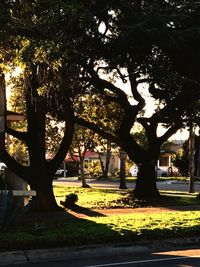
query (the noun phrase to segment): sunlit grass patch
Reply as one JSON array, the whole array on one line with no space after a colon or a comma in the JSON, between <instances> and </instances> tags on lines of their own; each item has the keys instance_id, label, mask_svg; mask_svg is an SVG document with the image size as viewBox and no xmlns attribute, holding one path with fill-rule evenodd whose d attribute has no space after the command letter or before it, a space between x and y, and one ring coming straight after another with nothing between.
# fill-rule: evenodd
<instances>
[{"instance_id":1,"label":"sunlit grass patch","mask_svg":"<svg viewBox=\"0 0 200 267\"><path fill-rule=\"evenodd\" d=\"M113 230L118 232L123 235L134 234L143 238L147 237L150 238L159 238L163 237L167 238L173 237L184 236L189 234L192 235L196 233L200 230L200 211L189 211L185 212L169 212L167 213L163 212L158 214L157 213L149 214L133 214L107 217L89 218L98 224L101 223L105 224Z\"/></svg>"},{"instance_id":2,"label":"sunlit grass patch","mask_svg":"<svg viewBox=\"0 0 200 267\"><path fill-rule=\"evenodd\" d=\"M132 190L127 190L94 188L69 187L59 186L54 186L54 193L59 204L61 200L64 201L66 195L73 193L78 195L78 200L77 205L87 208L94 209L119 208L129 208L153 206L177 206L192 205L196 205L200 204L200 199L197 198L197 194L190 194L186 192L165 191L161 191L161 198L154 201L139 201L131 198Z\"/></svg>"},{"instance_id":3,"label":"sunlit grass patch","mask_svg":"<svg viewBox=\"0 0 200 267\"><path fill-rule=\"evenodd\" d=\"M70 187L54 186L54 193L59 203L60 200L64 200L65 196L71 193L77 194L78 196L78 200L77 205L87 208L97 209L100 208L113 208L117 206L116 201L122 198L122 196L127 192L116 189L103 189L74 187Z\"/></svg>"},{"instance_id":4,"label":"sunlit grass patch","mask_svg":"<svg viewBox=\"0 0 200 267\"><path fill-rule=\"evenodd\" d=\"M126 242L130 242L142 240L151 240L167 238L186 237L194 237L200 234L200 211L194 211L192 212L175 212L147 214L141 214L135 213L127 215L119 215L108 217L91 217L88 219L83 219L65 220L55 223L54 225L47 222L43 223L41 228L37 228L33 225L28 227L23 227L16 229L11 228L6 231L0 233L0 249L24 249L48 247L85 245Z\"/></svg>"}]
</instances>

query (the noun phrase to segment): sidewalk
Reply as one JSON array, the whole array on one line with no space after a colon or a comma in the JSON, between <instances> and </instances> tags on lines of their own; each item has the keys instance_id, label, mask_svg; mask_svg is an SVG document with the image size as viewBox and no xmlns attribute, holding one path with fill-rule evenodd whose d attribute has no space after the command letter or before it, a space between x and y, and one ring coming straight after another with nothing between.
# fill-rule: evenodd
<instances>
[{"instance_id":1,"label":"sidewalk","mask_svg":"<svg viewBox=\"0 0 200 267\"><path fill-rule=\"evenodd\" d=\"M104 256L126 255L131 254L146 253L156 251L163 251L167 249L175 249L194 248L198 248L200 244L200 236L195 238L182 238L163 240L136 242L132 243L105 245L88 246L76 247L71 247L49 249L31 250L4 252L0 252L0 266L5 266L14 264L35 263L47 262L58 261L62 261L72 259L84 257L91 257L91 254L93 257L105 255Z\"/></svg>"}]
</instances>

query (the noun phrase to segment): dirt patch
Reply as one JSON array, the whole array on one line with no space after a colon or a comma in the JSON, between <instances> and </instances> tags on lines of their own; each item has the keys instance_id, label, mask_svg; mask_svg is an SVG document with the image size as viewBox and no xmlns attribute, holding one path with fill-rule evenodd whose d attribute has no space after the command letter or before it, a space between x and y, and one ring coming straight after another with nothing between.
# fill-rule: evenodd
<instances>
[{"instance_id":1,"label":"dirt patch","mask_svg":"<svg viewBox=\"0 0 200 267\"><path fill-rule=\"evenodd\" d=\"M192 206L182 206L162 207L158 207L138 208L132 208L110 209L92 210L92 212L91 214L87 214L80 210L75 210L77 211L71 210L67 210L67 212L75 217L80 218L94 217L103 216L109 216L118 215L129 214L144 213L148 214L153 213L170 212L181 211L196 211L200 210L200 205L196 205Z\"/></svg>"},{"instance_id":2,"label":"dirt patch","mask_svg":"<svg viewBox=\"0 0 200 267\"><path fill-rule=\"evenodd\" d=\"M105 209L98 209L93 210L78 206L72 210L68 209L61 212L49 212L41 213L37 212L26 213L21 216L19 216L12 222L12 226L17 226L24 225L26 226L35 224L39 224L47 222L49 226L57 223L61 223L65 221L74 220L78 218L84 218L86 219L91 217L112 216L117 215L132 214L136 214L140 213L143 214L158 213L162 213L180 211L195 211L200 210L200 205L195 205L193 206L180 206L162 207L158 207L136 208L127 208Z\"/></svg>"}]
</instances>

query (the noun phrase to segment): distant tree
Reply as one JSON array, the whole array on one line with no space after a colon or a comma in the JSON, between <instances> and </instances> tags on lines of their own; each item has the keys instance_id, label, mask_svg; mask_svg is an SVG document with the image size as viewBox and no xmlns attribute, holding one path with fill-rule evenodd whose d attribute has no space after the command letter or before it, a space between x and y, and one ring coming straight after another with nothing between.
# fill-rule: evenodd
<instances>
[{"instance_id":1,"label":"distant tree","mask_svg":"<svg viewBox=\"0 0 200 267\"><path fill-rule=\"evenodd\" d=\"M74 134L72 143L69 150L70 155L73 160L78 156L79 162L79 168L80 178L82 183L82 187L86 188L90 186L86 183L85 174L85 156L86 154L90 149L91 148L94 135L94 133L90 130L84 127L78 126L78 124L75 128L75 132ZM88 173L88 168L87 171Z\"/></svg>"},{"instance_id":2,"label":"distant tree","mask_svg":"<svg viewBox=\"0 0 200 267\"><path fill-rule=\"evenodd\" d=\"M103 178L108 178L109 170L110 161L112 154L112 143L108 140L105 139L98 135L95 139L95 145L94 150L98 155L101 167L102 175ZM106 160L103 160L104 159Z\"/></svg>"},{"instance_id":3,"label":"distant tree","mask_svg":"<svg viewBox=\"0 0 200 267\"><path fill-rule=\"evenodd\" d=\"M184 176L189 176L189 140L186 140L183 144L181 149L173 156L172 161L175 167L177 167L180 173ZM199 151L199 147L200 141L199 136L195 136L195 170L194 175L197 176L198 174L198 169Z\"/></svg>"},{"instance_id":4,"label":"distant tree","mask_svg":"<svg viewBox=\"0 0 200 267\"><path fill-rule=\"evenodd\" d=\"M81 114L82 117L95 123L100 123L111 132L116 130L119 126L119 120L122 115L122 110L114 103L110 103L96 91L95 94L88 92L82 91L77 93L77 91L75 92L74 109L76 115ZM102 174L104 178L108 177L109 166L112 153L112 148L116 148L116 145L110 140L99 134L93 134L93 138L91 140L91 145L90 149L94 150L98 154L100 163L101 164Z\"/></svg>"}]
</instances>

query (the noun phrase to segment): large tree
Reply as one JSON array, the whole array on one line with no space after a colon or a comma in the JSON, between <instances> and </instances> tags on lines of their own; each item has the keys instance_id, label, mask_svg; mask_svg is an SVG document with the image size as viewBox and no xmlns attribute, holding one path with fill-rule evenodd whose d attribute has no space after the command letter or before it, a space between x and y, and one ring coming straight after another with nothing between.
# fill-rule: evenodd
<instances>
[{"instance_id":1,"label":"large tree","mask_svg":"<svg viewBox=\"0 0 200 267\"><path fill-rule=\"evenodd\" d=\"M75 50L73 26L79 17L78 4L69 1L60 6L59 3L52 1L25 1L1 1L0 19L1 27L0 33L1 73L1 83L2 93L5 89L5 83L4 74L9 68L13 68L20 65L23 70L20 78L21 80L20 88L23 93L22 99L25 103L25 108L24 113L26 120L26 131L19 131L11 127L6 127L5 132L1 132L0 145L0 159L7 164L8 168L25 180L37 193L35 203L36 209L45 211L58 209L53 192L52 185L52 181L55 172L66 155L72 140L74 126L73 113L73 109L69 91L78 72L78 67L73 64L73 48ZM46 123L50 116L59 120L65 122L63 137L59 147L50 161L46 157L47 148ZM27 145L29 160L29 166L23 165L12 157L8 152L5 145L5 133L21 140ZM62 35L64 30L68 37L65 41L65 50L62 55L62 44L59 40L59 34ZM64 22L65 28L61 28ZM65 89L65 95L62 93Z\"/></svg>"},{"instance_id":2,"label":"large tree","mask_svg":"<svg viewBox=\"0 0 200 267\"><path fill-rule=\"evenodd\" d=\"M175 1L171 2L167 1L117 1L113 3L109 1L87 1L89 8L94 15L99 32L98 36L95 29L92 36L93 42L93 50L89 51L87 60L83 65L82 79L87 87L103 96L109 103L114 103L123 110L121 118L118 118L119 126L115 131L110 131L99 121L88 120L81 114L77 114L76 122L97 132L118 145L128 154L129 158L139 165L139 171L134 194L138 197L154 197L159 195L156 185L156 176L155 169L162 144L186 123L188 119L196 119L199 109L198 104L200 92L198 73L198 51L197 46L194 42L194 33L199 39L199 21L197 17L199 10L199 3L195 1ZM140 124L145 131L148 145L144 148L134 139L131 131L136 122ZM149 109L149 104L143 95L149 93L158 103L152 115L142 116L143 109ZM195 56L195 66L192 66L191 56L186 56L186 61L191 68L184 68L184 54ZM158 127L163 124L166 128L165 133L159 136L157 132ZM125 91L128 86L131 98L136 101L131 101Z\"/></svg>"},{"instance_id":3,"label":"large tree","mask_svg":"<svg viewBox=\"0 0 200 267\"><path fill-rule=\"evenodd\" d=\"M37 191L35 206L37 210L54 210L58 208L53 194L52 183L55 172L60 165L60 163L64 160L72 140L74 123L73 122L73 111L69 100L67 105L65 105L65 126L64 135L60 144L60 146L54 156L50 161L47 161L46 154L46 124L47 114L51 111L52 107L50 105L55 106L54 100L51 102L48 101L48 97L46 95L40 95L38 91L40 88L38 78L36 78L36 69L32 68L26 76L28 82L22 89L24 90L26 106L26 120L27 124L26 131L18 131L13 128L6 126L6 133L19 139L27 145L29 158L29 165L22 165L12 157L9 154L2 138L0 154L1 160L7 164L8 168L12 170L27 182L32 187L30 188Z\"/></svg>"}]
</instances>

